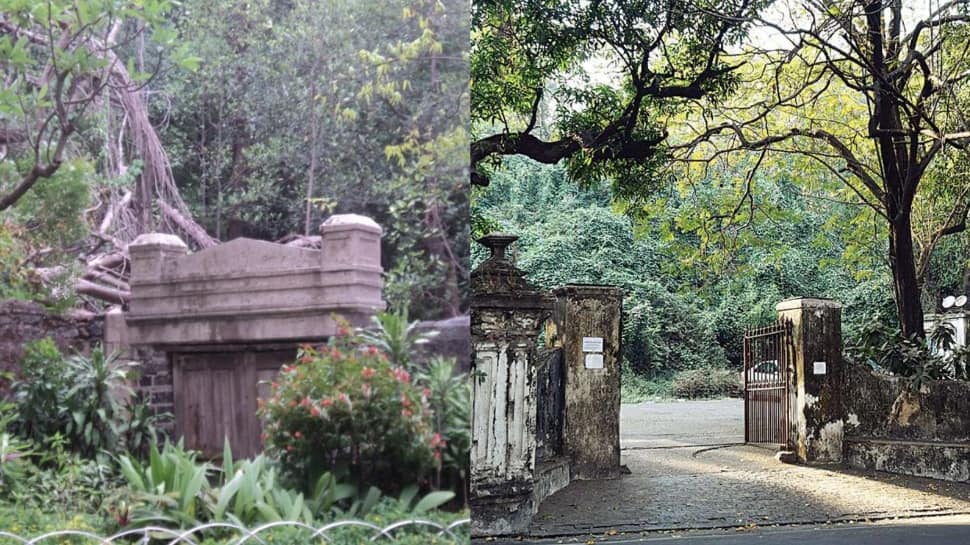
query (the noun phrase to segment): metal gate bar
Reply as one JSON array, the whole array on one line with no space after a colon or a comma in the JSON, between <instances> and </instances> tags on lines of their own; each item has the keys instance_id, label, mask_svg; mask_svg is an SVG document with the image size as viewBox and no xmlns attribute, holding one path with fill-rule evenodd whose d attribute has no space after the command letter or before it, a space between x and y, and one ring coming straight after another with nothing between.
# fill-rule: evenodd
<instances>
[{"instance_id":1,"label":"metal gate bar","mask_svg":"<svg viewBox=\"0 0 970 545\"><path fill-rule=\"evenodd\" d=\"M743 368L745 413L745 443L776 445L783 448L791 448L792 428L791 392L793 383L792 326L790 321L780 321L771 325L747 330L743 339L744 364Z\"/></svg>"}]
</instances>

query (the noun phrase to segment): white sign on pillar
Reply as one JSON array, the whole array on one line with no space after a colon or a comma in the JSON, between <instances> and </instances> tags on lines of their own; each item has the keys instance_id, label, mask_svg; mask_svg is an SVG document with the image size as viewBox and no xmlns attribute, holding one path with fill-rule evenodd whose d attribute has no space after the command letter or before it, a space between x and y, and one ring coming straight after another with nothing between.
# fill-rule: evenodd
<instances>
[{"instance_id":1,"label":"white sign on pillar","mask_svg":"<svg viewBox=\"0 0 970 545\"><path fill-rule=\"evenodd\" d=\"M583 352L603 352L603 337L583 337L582 342L582 348Z\"/></svg>"},{"instance_id":2,"label":"white sign on pillar","mask_svg":"<svg viewBox=\"0 0 970 545\"><path fill-rule=\"evenodd\" d=\"M603 369L603 355L600 353L597 354L589 353L585 355L585 367L588 369Z\"/></svg>"}]
</instances>

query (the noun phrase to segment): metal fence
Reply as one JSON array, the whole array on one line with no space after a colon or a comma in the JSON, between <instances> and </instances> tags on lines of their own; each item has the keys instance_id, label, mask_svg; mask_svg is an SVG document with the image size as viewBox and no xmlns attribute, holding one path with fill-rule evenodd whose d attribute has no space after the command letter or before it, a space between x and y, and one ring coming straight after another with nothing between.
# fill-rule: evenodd
<instances>
[{"instance_id":1,"label":"metal fence","mask_svg":"<svg viewBox=\"0 0 970 545\"><path fill-rule=\"evenodd\" d=\"M297 521L283 521L270 523L251 528L229 523L210 523L187 529L176 529L153 526L127 530L108 536L103 536L83 530L59 530L28 538L0 530L0 543L19 543L24 545L65 543L113 545L161 544L174 545L197 545L204 540L210 544L214 538L222 545L270 545L274 542L270 535L285 529L301 533L301 543L333 543L337 541L335 533L358 530L368 541L389 544L404 533L437 536L455 543L461 542L465 543L469 541L470 519L462 519L446 525L432 521L419 519L399 521L383 527L373 523L359 520L337 521L317 528Z\"/></svg>"}]
</instances>

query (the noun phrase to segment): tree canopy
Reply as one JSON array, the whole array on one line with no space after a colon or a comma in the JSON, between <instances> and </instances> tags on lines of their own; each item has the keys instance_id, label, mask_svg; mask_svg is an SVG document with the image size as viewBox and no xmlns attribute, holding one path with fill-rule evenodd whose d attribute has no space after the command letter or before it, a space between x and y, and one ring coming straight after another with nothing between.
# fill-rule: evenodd
<instances>
[{"instance_id":1,"label":"tree canopy","mask_svg":"<svg viewBox=\"0 0 970 545\"><path fill-rule=\"evenodd\" d=\"M563 162L574 183L609 182L614 205L634 219L642 232L663 211L671 192L707 203L677 217L675 228L692 234L695 264L703 268L725 266L764 236L756 227L763 221L789 221L790 203L758 199L775 186L792 183L791 191L842 207L843 225L825 222L843 238L842 260L856 267L855 278L872 277L887 267L897 319L905 336L923 336L923 308L934 296L926 287L946 275L931 271L941 240L966 230L970 181L964 174L969 133L966 92L970 69L967 2L960 0L924 3L845 0L823 3L781 0L768 3L638 3L640 18L606 2L540 4L484 3L473 19L473 165L486 175L498 156L518 153L540 162ZM631 141L651 151L634 157L622 154ZM568 151L543 157L528 147L540 139L543 149ZM536 17L545 8L554 17ZM705 181L721 179L715 187Z\"/></svg>"},{"instance_id":2,"label":"tree canopy","mask_svg":"<svg viewBox=\"0 0 970 545\"><path fill-rule=\"evenodd\" d=\"M321 221L333 212L370 214L383 226L387 297L393 305L410 305L416 317L448 316L463 311L462 287L467 270L468 38L468 3L455 1L331 2L265 0L243 3L220 1L93 0L30 2L11 0L0 6L0 71L6 84L0 98L0 219L9 268L2 271L4 295L30 293L44 300L62 299L65 292L78 294L91 307L103 301L124 302L127 295L127 243L144 231L178 233L196 250L240 235L310 246Z\"/></svg>"}]
</instances>

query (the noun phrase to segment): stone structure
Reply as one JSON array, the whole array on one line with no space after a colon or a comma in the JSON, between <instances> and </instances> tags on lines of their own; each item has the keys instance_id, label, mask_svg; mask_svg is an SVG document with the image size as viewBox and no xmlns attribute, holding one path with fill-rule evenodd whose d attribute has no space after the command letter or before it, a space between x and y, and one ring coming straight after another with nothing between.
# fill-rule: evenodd
<instances>
[{"instance_id":1,"label":"stone structure","mask_svg":"<svg viewBox=\"0 0 970 545\"><path fill-rule=\"evenodd\" d=\"M620 469L619 423L620 409L620 338L623 291L615 287L584 285L568 285L554 290L557 301L553 317L557 342L562 344L565 370L563 426L562 434L565 454L569 461L571 479L601 479L618 477Z\"/></svg>"},{"instance_id":2,"label":"stone structure","mask_svg":"<svg viewBox=\"0 0 970 545\"><path fill-rule=\"evenodd\" d=\"M437 332L426 344L417 347L419 354L418 359L423 362L434 356L452 358L456 359L456 370L467 373L470 369L470 361L471 349L469 333L470 319L469 315L463 315L441 320L419 322L416 329L422 332Z\"/></svg>"},{"instance_id":3,"label":"stone structure","mask_svg":"<svg viewBox=\"0 0 970 545\"><path fill-rule=\"evenodd\" d=\"M471 469L471 504L474 535L502 535L524 533L543 499L577 479L613 477L619 474L619 372L621 291L603 286L567 286L551 294L534 288L506 257L506 248L518 237L495 233L479 241L491 249L491 257L472 273L472 361L473 395ZM539 335L545 325L546 349L538 346Z\"/></svg>"},{"instance_id":4,"label":"stone structure","mask_svg":"<svg viewBox=\"0 0 970 545\"><path fill-rule=\"evenodd\" d=\"M794 421L796 433L795 452L800 462L838 463L842 461L844 412L843 405L843 368L841 352L841 305L834 301L824 299L799 298L783 301L776 306L779 318L791 320L794 346L795 390L796 395Z\"/></svg>"},{"instance_id":5,"label":"stone structure","mask_svg":"<svg viewBox=\"0 0 970 545\"><path fill-rule=\"evenodd\" d=\"M289 247L264 241L241 238L189 255L186 245L174 235L150 234L139 236L129 247L132 262L130 307L125 317L131 344L172 345L322 339L332 335L338 328L333 318L336 314L356 324L365 325L374 312L383 308L380 251L381 228L369 218L355 215L336 215L327 220L321 228L321 250Z\"/></svg>"},{"instance_id":6,"label":"stone structure","mask_svg":"<svg viewBox=\"0 0 970 545\"><path fill-rule=\"evenodd\" d=\"M970 383L962 381L926 381L921 389L915 390L906 379L880 374L862 365L847 365L845 407L846 416L845 433L845 463L854 467L955 481L970 482Z\"/></svg>"},{"instance_id":7,"label":"stone structure","mask_svg":"<svg viewBox=\"0 0 970 545\"><path fill-rule=\"evenodd\" d=\"M66 354L75 351L86 353L102 338L104 326L104 318L88 313L71 312L61 315L50 312L38 303L18 300L0 301L0 372L10 372L16 374L19 370L19 365L26 344L48 337ZM0 384L0 394L4 393Z\"/></svg>"},{"instance_id":8,"label":"stone structure","mask_svg":"<svg viewBox=\"0 0 970 545\"><path fill-rule=\"evenodd\" d=\"M354 326L366 326L375 312L383 309L380 255L381 228L369 218L355 215L335 215L321 226L321 250L297 248L251 239L237 239L190 255L183 241L171 235L149 234L138 237L129 247L132 264L130 305L127 313L109 312L106 345L127 348L128 357L142 362L144 369L140 387L150 395L155 408L175 414L174 434L185 438L186 446L217 456L226 436L239 456L251 456L261 449L256 411L257 399L268 394L268 384L281 365L294 360L298 344L323 341L337 332L339 316Z\"/></svg>"},{"instance_id":9,"label":"stone structure","mask_svg":"<svg viewBox=\"0 0 970 545\"><path fill-rule=\"evenodd\" d=\"M471 274L472 300L471 331L473 348L472 371L473 382L471 468L471 500L473 531L476 535L508 534L521 532L526 528L538 506L533 497L536 473L536 447L537 383L536 362L539 333L552 308L551 298L528 283L521 272L505 258L506 247L518 237L493 233L479 241L491 250L491 257Z\"/></svg>"}]
</instances>

